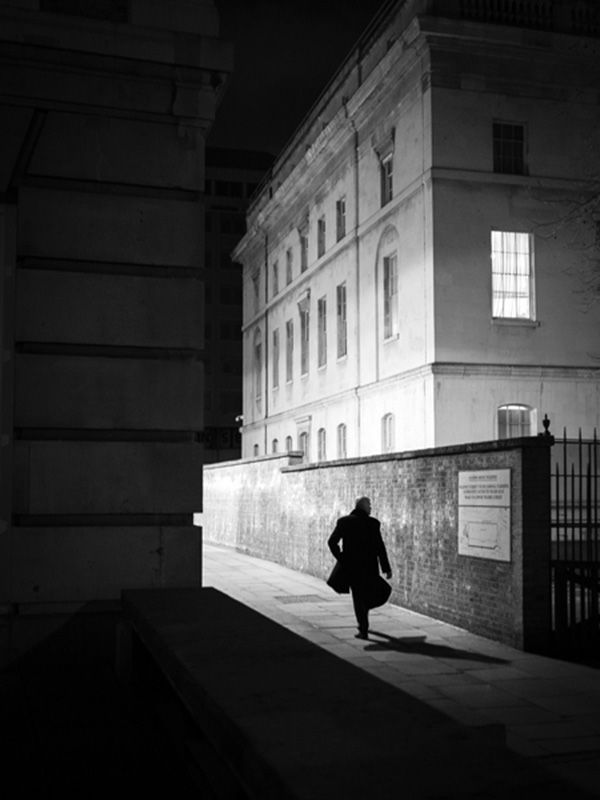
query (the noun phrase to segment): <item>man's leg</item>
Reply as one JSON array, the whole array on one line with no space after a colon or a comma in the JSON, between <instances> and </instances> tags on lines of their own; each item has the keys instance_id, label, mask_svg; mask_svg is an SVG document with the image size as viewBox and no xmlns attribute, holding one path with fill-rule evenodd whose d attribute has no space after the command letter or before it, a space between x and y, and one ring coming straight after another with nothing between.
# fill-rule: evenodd
<instances>
[{"instance_id":1,"label":"man's leg","mask_svg":"<svg viewBox=\"0 0 600 800\"><path fill-rule=\"evenodd\" d=\"M359 630L359 633L366 636L368 632L368 608L364 596L361 585L354 585L351 587L354 610Z\"/></svg>"}]
</instances>

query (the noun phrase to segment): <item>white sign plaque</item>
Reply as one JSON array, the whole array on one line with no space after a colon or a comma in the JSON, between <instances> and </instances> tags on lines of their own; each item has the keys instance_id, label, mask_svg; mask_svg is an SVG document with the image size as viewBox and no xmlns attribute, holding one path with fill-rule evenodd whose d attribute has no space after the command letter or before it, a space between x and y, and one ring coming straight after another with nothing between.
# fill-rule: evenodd
<instances>
[{"instance_id":1,"label":"white sign plaque","mask_svg":"<svg viewBox=\"0 0 600 800\"><path fill-rule=\"evenodd\" d=\"M504 561L510 561L510 469L496 470L460 471L458 477L458 554L467 556Z\"/></svg>"}]
</instances>

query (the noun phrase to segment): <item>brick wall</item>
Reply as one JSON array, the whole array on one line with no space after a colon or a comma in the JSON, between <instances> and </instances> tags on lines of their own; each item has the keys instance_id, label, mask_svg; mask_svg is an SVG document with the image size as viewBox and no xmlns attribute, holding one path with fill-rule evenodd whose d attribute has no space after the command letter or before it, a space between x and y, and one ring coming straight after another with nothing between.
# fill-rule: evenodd
<instances>
[{"instance_id":1,"label":"brick wall","mask_svg":"<svg viewBox=\"0 0 600 800\"><path fill-rule=\"evenodd\" d=\"M526 649L545 650L549 634L549 436L501 442L491 442L303 466L300 455L282 455L205 466L203 527L205 540L223 544L325 579L334 563L326 543L338 517L352 510L356 497L365 494L373 499L373 515L380 519L393 570L393 602L500 641ZM458 555L458 471L511 469L511 562L503 562Z\"/></svg>"}]
</instances>

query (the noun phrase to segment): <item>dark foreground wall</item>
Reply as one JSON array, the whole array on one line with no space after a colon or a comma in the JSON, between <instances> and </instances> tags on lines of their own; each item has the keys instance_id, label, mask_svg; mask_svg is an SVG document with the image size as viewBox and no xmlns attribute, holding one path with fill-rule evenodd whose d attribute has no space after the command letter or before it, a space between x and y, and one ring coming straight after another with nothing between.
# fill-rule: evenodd
<instances>
[{"instance_id":1,"label":"dark foreground wall","mask_svg":"<svg viewBox=\"0 0 600 800\"><path fill-rule=\"evenodd\" d=\"M204 472L205 505L202 517L205 540L238 548L243 551L325 578L334 562L325 542L338 517L352 509L356 497L366 493L373 499L373 513L380 519L393 570L393 602L515 646L530 649L545 649L549 633L549 439L541 438L495 442L302 466L300 456L286 455L206 466ZM458 554L458 471L511 469L511 562L503 562Z\"/></svg>"},{"instance_id":2,"label":"dark foreground wall","mask_svg":"<svg viewBox=\"0 0 600 800\"><path fill-rule=\"evenodd\" d=\"M204 346L204 144L231 61L230 47L219 40L216 10L212 0L169 0L93 3L38 0L0 2L0 297L2 317L0 495L0 603L9 606L119 598L122 587L198 585L200 577L200 537L191 517L202 505L203 350Z\"/></svg>"}]
</instances>

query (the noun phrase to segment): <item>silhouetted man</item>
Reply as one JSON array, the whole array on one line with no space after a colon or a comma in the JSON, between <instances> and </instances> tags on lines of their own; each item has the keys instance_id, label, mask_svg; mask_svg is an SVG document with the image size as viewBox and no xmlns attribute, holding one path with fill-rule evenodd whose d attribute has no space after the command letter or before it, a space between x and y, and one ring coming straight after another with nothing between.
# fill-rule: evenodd
<instances>
[{"instance_id":1,"label":"silhouetted man","mask_svg":"<svg viewBox=\"0 0 600 800\"><path fill-rule=\"evenodd\" d=\"M334 531L329 538L328 545L335 558L340 562L348 578L352 594L354 608L359 630L357 638L368 639L368 597L369 583L379 576L379 566L389 580L392 573L384 543L381 536L379 521L371 516L371 500L367 497L361 497L356 502L354 510L348 515L338 520ZM343 546L341 551L339 545L340 539Z\"/></svg>"}]
</instances>

